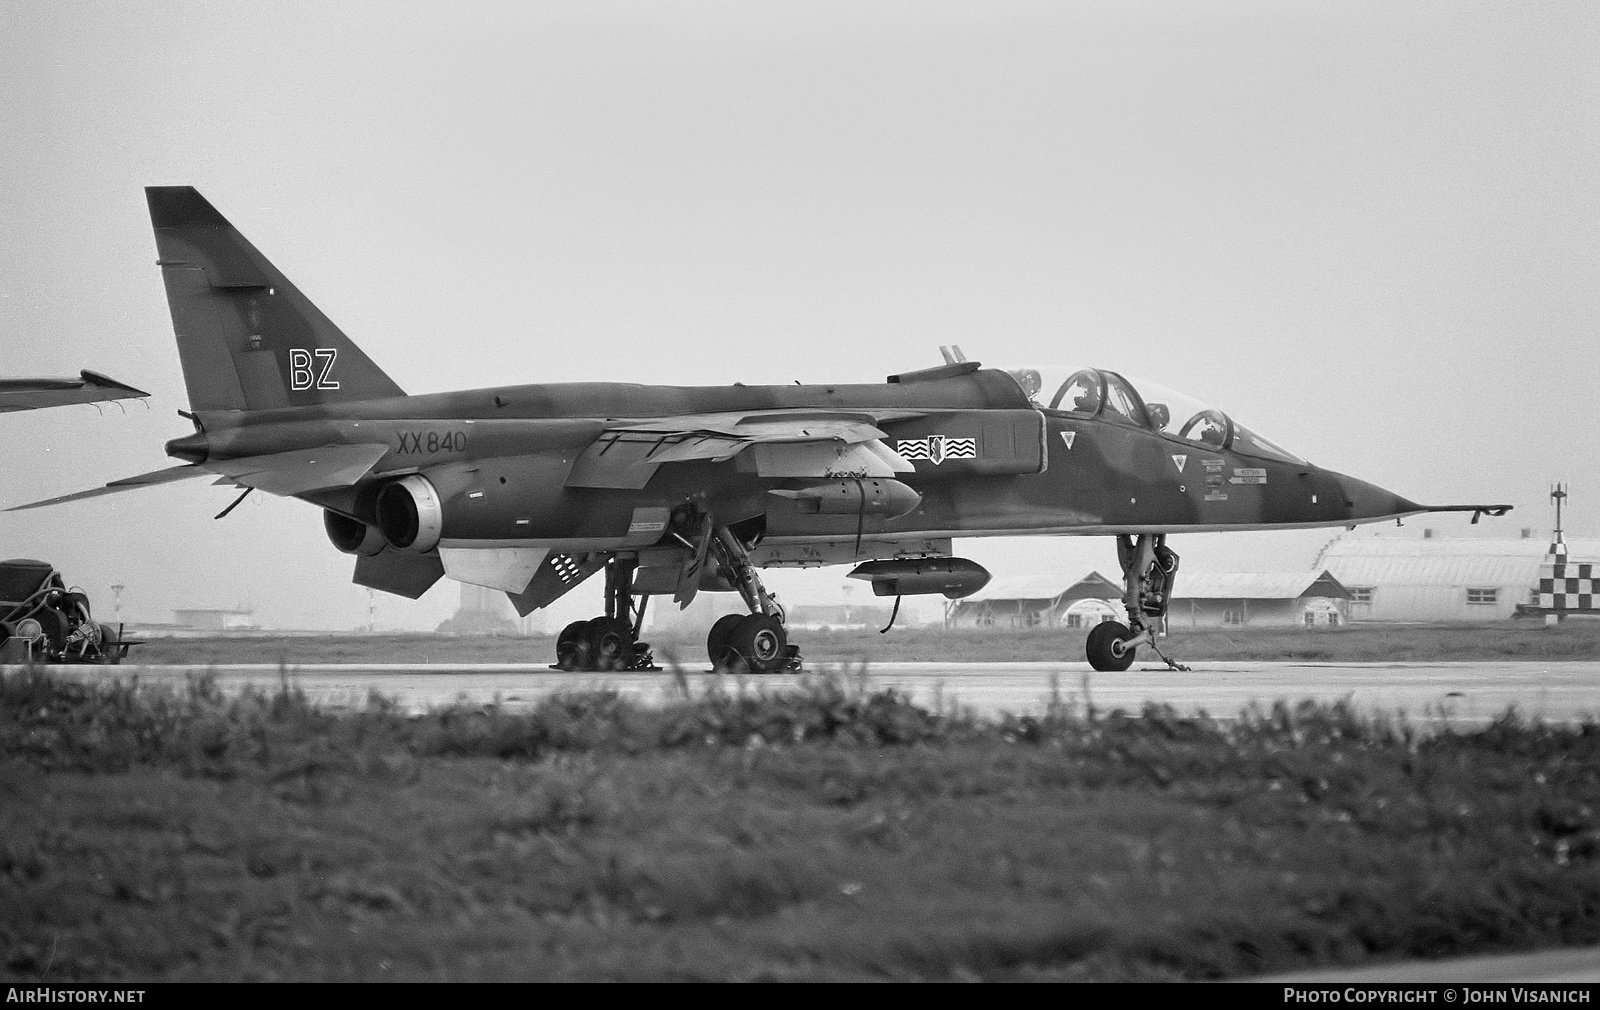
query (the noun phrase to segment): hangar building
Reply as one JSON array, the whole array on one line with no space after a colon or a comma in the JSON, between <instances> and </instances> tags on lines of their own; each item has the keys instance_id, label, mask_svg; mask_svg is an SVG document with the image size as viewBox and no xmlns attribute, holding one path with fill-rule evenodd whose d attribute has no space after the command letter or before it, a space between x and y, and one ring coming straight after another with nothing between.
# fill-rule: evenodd
<instances>
[{"instance_id":1,"label":"hangar building","mask_svg":"<svg viewBox=\"0 0 1600 1010\"><path fill-rule=\"evenodd\" d=\"M177 609L172 610L175 625L181 629L199 631L256 631L260 627L253 618L253 610L245 607L228 608L199 608Z\"/></svg>"},{"instance_id":2,"label":"hangar building","mask_svg":"<svg viewBox=\"0 0 1600 1010\"><path fill-rule=\"evenodd\" d=\"M1326 570L1280 573L1179 573L1168 612L1168 628L1241 627L1341 627L1349 618L1347 609L1352 595Z\"/></svg>"},{"instance_id":3,"label":"hangar building","mask_svg":"<svg viewBox=\"0 0 1600 1010\"><path fill-rule=\"evenodd\" d=\"M946 609L945 626L951 628L1087 627L1105 620L1122 619L1122 586L1095 572L1074 581L1052 575L996 578L975 594L950 602Z\"/></svg>"},{"instance_id":4,"label":"hangar building","mask_svg":"<svg viewBox=\"0 0 1600 1010\"><path fill-rule=\"evenodd\" d=\"M1442 537L1425 528L1421 535L1344 534L1330 542L1316 559L1315 568L1325 568L1350 591L1349 618L1353 621L1421 622L1482 621L1506 619L1516 616L1518 605L1537 605L1542 566L1548 564L1551 539L1526 528L1521 538ZM1573 561L1600 557L1600 540L1566 540L1566 548Z\"/></svg>"}]
</instances>

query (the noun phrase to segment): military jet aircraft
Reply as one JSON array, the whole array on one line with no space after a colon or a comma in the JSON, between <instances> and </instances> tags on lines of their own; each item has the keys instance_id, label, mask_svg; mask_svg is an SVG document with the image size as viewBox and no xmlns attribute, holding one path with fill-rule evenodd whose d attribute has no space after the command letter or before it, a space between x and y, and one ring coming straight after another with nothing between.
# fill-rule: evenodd
<instances>
[{"instance_id":1,"label":"military jet aircraft","mask_svg":"<svg viewBox=\"0 0 1600 1010\"><path fill-rule=\"evenodd\" d=\"M799 665L780 607L758 574L763 567L847 564L881 596L971 594L990 578L977 563L952 556L952 537L1099 534L1116 538L1129 622L1102 622L1087 638L1088 659L1096 669L1127 669L1140 646L1155 646L1179 565L1165 538L1185 532L1346 526L1434 511L1503 514L1509 505L1423 506L1366 482L1315 467L1222 412L1176 392L1107 370L986 369L947 348L945 364L889 376L884 383L675 387L606 382L505 386L408 396L192 187L154 187L146 193L191 407L194 433L167 442L166 451L184 464L36 505L51 504L195 476L300 499L321 508L332 545L355 557L354 582L415 599L442 577L505 591L521 615L546 606L603 570L605 614L568 626L557 639L559 666L616 670L650 662L638 639L649 597L668 596L683 607L700 591L737 591L750 613L720 618L707 635L712 664L766 673Z\"/></svg>"}]
</instances>

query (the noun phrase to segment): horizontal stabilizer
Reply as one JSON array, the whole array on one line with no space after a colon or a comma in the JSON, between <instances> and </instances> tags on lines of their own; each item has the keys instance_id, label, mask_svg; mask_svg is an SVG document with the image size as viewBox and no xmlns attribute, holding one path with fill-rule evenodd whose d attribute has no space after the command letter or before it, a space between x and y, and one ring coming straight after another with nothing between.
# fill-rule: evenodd
<instances>
[{"instance_id":1,"label":"horizontal stabilizer","mask_svg":"<svg viewBox=\"0 0 1600 1010\"><path fill-rule=\"evenodd\" d=\"M388 450L387 445L375 444L321 446L311 449L222 460L209 460L203 464L185 464L116 481L99 488L14 507L6 511L19 511L97 497L121 491L195 477L222 474L222 479L213 482L255 488L277 495L288 496L327 488L351 486L363 478Z\"/></svg>"},{"instance_id":2,"label":"horizontal stabilizer","mask_svg":"<svg viewBox=\"0 0 1600 1010\"><path fill-rule=\"evenodd\" d=\"M384 444L356 444L352 445L330 445L309 449L221 460L209 460L203 465L209 470L223 474L239 485L257 488L276 495L287 496L329 488L350 486L362 479L390 448Z\"/></svg>"},{"instance_id":3,"label":"horizontal stabilizer","mask_svg":"<svg viewBox=\"0 0 1600 1010\"><path fill-rule=\"evenodd\" d=\"M168 483L189 478L209 475L211 471L193 464L185 464L112 482L102 487L14 507L5 511L21 511L101 496L127 490Z\"/></svg>"},{"instance_id":4,"label":"horizontal stabilizer","mask_svg":"<svg viewBox=\"0 0 1600 1010\"><path fill-rule=\"evenodd\" d=\"M94 403L149 396L146 392L90 370L82 370L79 377L49 378L0 378L0 412L10 412L81 403Z\"/></svg>"}]
</instances>

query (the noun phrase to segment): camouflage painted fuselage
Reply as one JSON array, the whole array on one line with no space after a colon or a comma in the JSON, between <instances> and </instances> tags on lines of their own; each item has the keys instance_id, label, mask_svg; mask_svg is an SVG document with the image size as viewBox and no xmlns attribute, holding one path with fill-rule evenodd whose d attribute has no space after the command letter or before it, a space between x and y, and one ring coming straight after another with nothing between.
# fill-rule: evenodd
<instances>
[{"instance_id":1,"label":"camouflage painted fuselage","mask_svg":"<svg viewBox=\"0 0 1600 1010\"><path fill-rule=\"evenodd\" d=\"M964 375L920 381L822 386L665 387L612 383L529 385L253 412L201 412L207 434L172 443L175 456L204 439L211 462L335 444L384 444L389 448L371 469L374 480L424 472L439 488L445 510L444 543L602 542L624 539L636 508L701 503L731 522L762 515L768 542L866 535L891 538L1202 531L1337 526L1414 514L1425 508L1366 482L1325 470L1200 445L1110 418L1085 417L1035 407L1003 371L980 370ZM573 469L605 430L638 418L786 410L898 410L922 415L879 423L890 446L937 437L975 441L971 458L912 458L916 472L897 475L923 497L917 509L900 517L806 514L793 501L767 493L787 481L758 475L747 454L722 462L697 460L660 465L640 488L572 486ZM300 495L309 501L363 517L360 486Z\"/></svg>"}]
</instances>

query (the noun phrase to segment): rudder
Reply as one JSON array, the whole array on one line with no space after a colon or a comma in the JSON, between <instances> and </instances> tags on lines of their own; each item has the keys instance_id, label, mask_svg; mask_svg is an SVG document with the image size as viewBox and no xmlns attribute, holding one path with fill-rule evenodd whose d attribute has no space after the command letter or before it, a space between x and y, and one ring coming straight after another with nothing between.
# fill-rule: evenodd
<instances>
[{"instance_id":1,"label":"rudder","mask_svg":"<svg viewBox=\"0 0 1600 1010\"><path fill-rule=\"evenodd\" d=\"M192 410L256 410L404 396L404 392L221 215L197 190L187 186L145 188L185 381Z\"/></svg>"}]
</instances>

